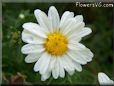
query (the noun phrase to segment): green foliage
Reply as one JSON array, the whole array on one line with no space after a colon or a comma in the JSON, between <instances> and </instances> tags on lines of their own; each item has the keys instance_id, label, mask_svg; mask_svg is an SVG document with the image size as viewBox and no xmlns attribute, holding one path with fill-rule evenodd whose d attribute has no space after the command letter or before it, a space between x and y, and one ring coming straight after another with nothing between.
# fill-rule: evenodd
<instances>
[{"instance_id":1,"label":"green foliage","mask_svg":"<svg viewBox=\"0 0 114 86\"><path fill-rule=\"evenodd\" d=\"M10 77L15 76L16 76L17 72L21 73L25 78L27 80L23 81L26 82L28 84L32 84L36 83L43 84L94 84L98 83L97 78L97 73L101 71L105 72L109 77L114 78L113 73L114 71L112 70L113 64L113 53L112 46L113 28L112 17L113 15L112 10L114 9L110 8L77 8L76 9L75 4L71 3L55 3L57 4L51 3L27 3L29 4L21 3L22 4L16 3L6 3L8 4L3 4L3 27L2 32L3 30L3 41L2 39L3 45L2 50L3 50L2 54L3 58L2 57L3 63L2 61L3 75L3 79L2 83L4 84L9 83L15 83L10 81L13 79ZM28 64L27 65L24 61L25 55L24 56L21 52L21 48L24 44L21 39L21 33L23 29L22 26L23 23L28 22L37 22L33 13L34 13L34 9L36 9L38 8L46 12L47 14L48 8L52 5L54 5L58 10L61 16L63 12L67 10L72 11L76 14L75 15L81 14L84 16L84 20L86 24L86 26L91 27L92 31L93 31L91 35L87 35L89 36L83 38L81 42L89 48L91 49L94 54L94 58L93 58L92 62L88 63L88 64L83 66L83 71L81 72L75 72L75 74L71 76L66 73L66 77L64 78L60 78L56 80L53 79L53 77L50 77L47 81L43 82L41 81L41 77L39 73L35 73L33 70L34 63ZM20 14L22 14L26 17L22 18L20 17Z\"/></svg>"}]
</instances>

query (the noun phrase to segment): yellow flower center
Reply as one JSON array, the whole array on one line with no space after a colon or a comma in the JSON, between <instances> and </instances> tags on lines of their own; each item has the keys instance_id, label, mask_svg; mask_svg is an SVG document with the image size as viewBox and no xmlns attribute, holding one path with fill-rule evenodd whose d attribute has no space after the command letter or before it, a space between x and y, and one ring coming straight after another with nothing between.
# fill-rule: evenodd
<instances>
[{"instance_id":1,"label":"yellow flower center","mask_svg":"<svg viewBox=\"0 0 114 86\"><path fill-rule=\"evenodd\" d=\"M44 46L46 50L49 54L57 56L61 56L61 55L65 54L68 49L67 45L68 43L68 41L66 37L62 34L58 32L53 32L55 33L49 33L47 39L45 41Z\"/></svg>"}]
</instances>

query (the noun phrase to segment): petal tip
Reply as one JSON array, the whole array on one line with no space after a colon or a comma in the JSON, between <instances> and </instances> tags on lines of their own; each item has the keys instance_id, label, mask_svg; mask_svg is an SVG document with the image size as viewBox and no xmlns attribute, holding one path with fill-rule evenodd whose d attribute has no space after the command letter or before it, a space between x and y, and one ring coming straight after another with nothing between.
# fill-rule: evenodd
<instances>
[{"instance_id":1,"label":"petal tip","mask_svg":"<svg viewBox=\"0 0 114 86\"><path fill-rule=\"evenodd\" d=\"M21 49L21 51L24 55L24 48L23 50L24 45Z\"/></svg>"},{"instance_id":2,"label":"petal tip","mask_svg":"<svg viewBox=\"0 0 114 86\"><path fill-rule=\"evenodd\" d=\"M26 24L25 22L22 26L22 28L25 28Z\"/></svg>"},{"instance_id":3,"label":"petal tip","mask_svg":"<svg viewBox=\"0 0 114 86\"><path fill-rule=\"evenodd\" d=\"M55 6L50 6L50 9L56 9Z\"/></svg>"},{"instance_id":4,"label":"petal tip","mask_svg":"<svg viewBox=\"0 0 114 86\"><path fill-rule=\"evenodd\" d=\"M31 22L26 22L28 23L25 23L21 26L25 29L26 28L31 24L33 23Z\"/></svg>"},{"instance_id":5,"label":"petal tip","mask_svg":"<svg viewBox=\"0 0 114 86\"><path fill-rule=\"evenodd\" d=\"M33 70L36 72L38 72L38 69L34 66Z\"/></svg>"},{"instance_id":6,"label":"petal tip","mask_svg":"<svg viewBox=\"0 0 114 86\"><path fill-rule=\"evenodd\" d=\"M105 74L103 72L99 72L98 75L99 78L101 76Z\"/></svg>"},{"instance_id":7,"label":"petal tip","mask_svg":"<svg viewBox=\"0 0 114 86\"><path fill-rule=\"evenodd\" d=\"M81 22L84 20L83 17L83 15L78 15L74 17L76 18L75 19Z\"/></svg>"},{"instance_id":8,"label":"petal tip","mask_svg":"<svg viewBox=\"0 0 114 86\"><path fill-rule=\"evenodd\" d=\"M26 56L24 60L26 63L30 63L27 57Z\"/></svg>"},{"instance_id":9,"label":"petal tip","mask_svg":"<svg viewBox=\"0 0 114 86\"><path fill-rule=\"evenodd\" d=\"M34 13L35 15L39 14L40 11L41 13L41 10L37 9L35 11L34 9Z\"/></svg>"},{"instance_id":10,"label":"petal tip","mask_svg":"<svg viewBox=\"0 0 114 86\"><path fill-rule=\"evenodd\" d=\"M82 72L82 68L79 69L81 70L77 70L80 72Z\"/></svg>"},{"instance_id":11,"label":"petal tip","mask_svg":"<svg viewBox=\"0 0 114 86\"><path fill-rule=\"evenodd\" d=\"M83 18L83 15L79 15L80 18Z\"/></svg>"}]
</instances>

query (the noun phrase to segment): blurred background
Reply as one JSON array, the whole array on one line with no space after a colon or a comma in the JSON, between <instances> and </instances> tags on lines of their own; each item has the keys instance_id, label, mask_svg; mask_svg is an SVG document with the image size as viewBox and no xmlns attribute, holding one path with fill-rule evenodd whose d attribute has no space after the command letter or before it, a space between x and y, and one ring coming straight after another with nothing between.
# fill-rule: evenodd
<instances>
[{"instance_id":1,"label":"blurred background","mask_svg":"<svg viewBox=\"0 0 114 86\"><path fill-rule=\"evenodd\" d=\"M3 78L2 84L17 84L21 83L28 84L98 84L98 82L97 78L98 72L103 72L107 74L110 78L114 80L113 59L113 8L80 8L75 6L75 3L3 3L2 12L2 20L3 26L2 24L3 30L2 28L3 33L2 48L2 80ZM86 65L83 66L83 71L81 72L77 72L72 76L71 76L66 73L66 77L55 80L51 77L46 81L44 82L41 81L41 77L39 73L34 72L33 69L34 63L28 64L24 62L25 57L26 55L21 54L21 47L25 44L21 39L21 33L23 29L22 24L26 22L37 22L34 15L34 10L36 9L40 9L45 12L47 13L50 6L54 5L57 8L60 15L61 16L62 15L64 11L71 11L75 13L75 15L83 15L86 26L90 27L92 29L92 33L89 35L83 38L81 42L82 43L86 46L94 53L94 57L92 61Z\"/></svg>"}]
</instances>

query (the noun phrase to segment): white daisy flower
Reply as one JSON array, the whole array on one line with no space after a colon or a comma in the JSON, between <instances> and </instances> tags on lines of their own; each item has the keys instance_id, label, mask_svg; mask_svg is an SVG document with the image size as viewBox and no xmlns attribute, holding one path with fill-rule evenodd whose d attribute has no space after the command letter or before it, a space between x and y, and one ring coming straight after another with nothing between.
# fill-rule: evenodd
<instances>
[{"instance_id":1,"label":"white daisy flower","mask_svg":"<svg viewBox=\"0 0 114 86\"><path fill-rule=\"evenodd\" d=\"M36 62L34 67L34 71L36 72L40 71L39 72L41 75L41 80L44 81L49 78L52 73L53 78L56 79L59 77L65 78L65 71L67 71L71 76L75 71L82 71L82 66L80 65L85 65L86 63L91 61L93 56L93 53L87 48L82 44L80 42L82 38L83 37L91 33L92 32L90 28L86 27L85 28L85 24L83 21L83 17L82 15L78 15L74 17L74 13L69 11L64 12L64 13L61 18L61 21L57 10L54 6L49 7L48 16L42 11L38 9L37 8L34 12L36 18L38 22L38 24L30 22L22 24L24 29L22 33L22 40L29 44L24 45L22 48L22 52L23 54L27 54L29 55L25 58L25 62L28 63Z\"/></svg>"},{"instance_id":2,"label":"white daisy flower","mask_svg":"<svg viewBox=\"0 0 114 86\"><path fill-rule=\"evenodd\" d=\"M99 74L98 72L98 80L101 86L102 85L114 85L114 81L109 78L105 73L100 72Z\"/></svg>"}]
</instances>

